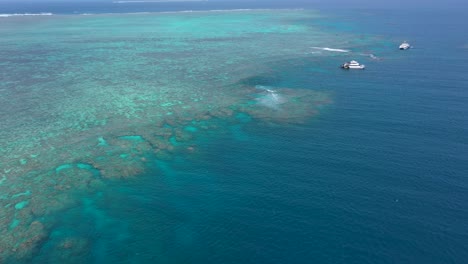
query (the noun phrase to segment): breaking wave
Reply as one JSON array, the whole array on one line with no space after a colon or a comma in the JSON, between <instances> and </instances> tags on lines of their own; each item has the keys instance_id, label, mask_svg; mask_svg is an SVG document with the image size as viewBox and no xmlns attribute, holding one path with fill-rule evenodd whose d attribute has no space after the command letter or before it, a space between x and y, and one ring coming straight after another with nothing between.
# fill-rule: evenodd
<instances>
[{"instance_id":1,"label":"breaking wave","mask_svg":"<svg viewBox=\"0 0 468 264\"><path fill-rule=\"evenodd\" d=\"M290 10L304 10L302 9L269 9L257 8L259 9L253 8L255 9L224 9L202 10L192 10L170 11L165 11L143 12L122 12L100 13L99 12L93 13L71 13L73 14L65 13L59 15L71 15L69 16L78 15L84 16L97 15L117 15L121 14L130 15L151 14L174 13L190 13L219 12L246 12L255 11ZM58 15L56 14L43 12L45 13L10 13L0 14L0 18L14 17L23 16L47 16ZM128 1L131 2L136 2L134 1Z\"/></svg>"},{"instance_id":2,"label":"breaking wave","mask_svg":"<svg viewBox=\"0 0 468 264\"><path fill-rule=\"evenodd\" d=\"M54 14L52 13L14 13L10 14L0 14L0 17L7 17L24 16L50 16Z\"/></svg>"},{"instance_id":3,"label":"breaking wave","mask_svg":"<svg viewBox=\"0 0 468 264\"><path fill-rule=\"evenodd\" d=\"M263 91L256 100L262 105L266 106L266 107L274 109L279 110L279 105L280 105L286 102L286 99L281 96L277 91L273 89L273 87L266 86L260 85L256 85L255 88Z\"/></svg>"}]
</instances>

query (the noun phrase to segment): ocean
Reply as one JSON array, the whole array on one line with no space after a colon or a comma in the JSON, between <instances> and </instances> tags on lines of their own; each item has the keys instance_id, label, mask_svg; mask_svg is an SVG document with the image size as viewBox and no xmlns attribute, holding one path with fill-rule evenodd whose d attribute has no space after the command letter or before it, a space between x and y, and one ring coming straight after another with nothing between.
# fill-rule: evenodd
<instances>
[{"instance_id":1,"label":"ocean","mask_svg":"<svg viewBox=\"0 0 468 264\"><path fill-rule=\"evenodd\" d=\"M453 8L338 8L305 3L183 2L175 3L54 3L0 4L0 263L465 263L468 258L468 150L468 40L466 10ZM365 70L341 70L339 65L354 58L367 66ZM403 52L397 48L406 39L413 47Z\"/></svg>"}]
</instances>

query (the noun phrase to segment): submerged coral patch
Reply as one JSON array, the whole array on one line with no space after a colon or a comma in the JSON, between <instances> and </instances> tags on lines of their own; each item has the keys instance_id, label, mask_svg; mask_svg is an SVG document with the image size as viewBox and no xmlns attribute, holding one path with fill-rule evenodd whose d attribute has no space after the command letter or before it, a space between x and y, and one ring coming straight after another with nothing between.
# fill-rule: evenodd
<instances>
[{"instance_id":1,"label":"submerged coral patch","mask_svg":"<svg viewBox=\"0 0 468 264\"><path fill-rule=\"evenodd\" d=\"M23 201L16 204L15 207L16 210L20 210L22 209L29 204L29 201L25 200L27 201Z\"/></svg>"}]
</instances>

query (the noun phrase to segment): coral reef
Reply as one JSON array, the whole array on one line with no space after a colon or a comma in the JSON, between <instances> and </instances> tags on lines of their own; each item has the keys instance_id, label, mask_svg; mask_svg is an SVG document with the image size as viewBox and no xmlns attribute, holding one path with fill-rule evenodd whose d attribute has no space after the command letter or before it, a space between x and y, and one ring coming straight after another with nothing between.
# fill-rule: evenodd
<instances>
[{"instance_id":1,"label":"coral reef","mask_svg":"<svg viewBox=\"0 0 468 264\"><path fill-rule=\"evenodd\" d=\"M306 121L321 111L322 106L331 102L328 93L313 91L313 87L289 88L267 83L245 84L241 80L269 74L271 63L293 58L303 58L310 46L321 46L333 39L334 43L352 45L346 36L336 36L297 21L317 19L315 12L297 10L281 11L262 10L232 13L186 14L107 15L30 18L20 27L13 27L12 20L6 19L0 30L5 49L0 51L0 56L6 59L1 62L0 111L6 114L0 125L0 261L9 259L26 260L32 257L53 229L53 224L41 220L54 213L77 204L76 194L98 192L111 180L128 179L144 172L151 158L170 161L176 153L195 154L200 147L196 143L197 137L225 129L224 125L246 125L250 122L281 123L298 123ZM87 249L88 242L83 238L70 238L60 243L56 249L66 253L56 258L70 261Z\"/></svg>"}]
</instances>

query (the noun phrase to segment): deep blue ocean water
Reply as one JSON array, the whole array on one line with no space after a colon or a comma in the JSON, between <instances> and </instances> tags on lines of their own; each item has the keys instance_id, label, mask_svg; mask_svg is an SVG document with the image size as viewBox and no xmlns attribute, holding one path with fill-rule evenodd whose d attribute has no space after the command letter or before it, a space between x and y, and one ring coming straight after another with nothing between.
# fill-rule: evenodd
<instances>
[{"instance_id":1,"label":"deep blue ocean water","mask_svg":"<svg viewBox=\"0 0 468 264\"><path fill-rule=\"evenodd\" d=\"M406 38L415 47L402 53L393 46L383 48L376 55L383 60L362 59L367 66L367 70L357 72L335 71L341 61L286 61L274 66L274 75L252 80L253 84L283 87L312 87L333 92L333 104L314 120L300 125L266 126L247 121L243 126L226 126L224 132L213 133L196 139L202 154L195 156L181 154L169 161L154 160L148 174L123 182L115 182L104 191L83 197L79 206L58 213L56 227L33 262L44 263L57 258L52 248L61 237L77 234L88 237L92 242L85 254L77 259L91 263L464 263L468 258L468 90L468 40L466 12L458 10L414 9L338 10L327 8L322 11L331 16L323 21L323 27L339 31L378 35L398 43ZM56 10L16 8L2 9L0 13L41 12L66 13L90 13L115 12L102 6L89 8L68 5ZM162 10L188 9L180 3ZM144 11L134 7L126 7L125 12ZM190 10L205 8L194 3ZM254 8L258 5L247 5L234 8ZM205 9L218 9L216 4ZM68 256L70 262L78 256Z\"/></svg>"}]
</instances>

